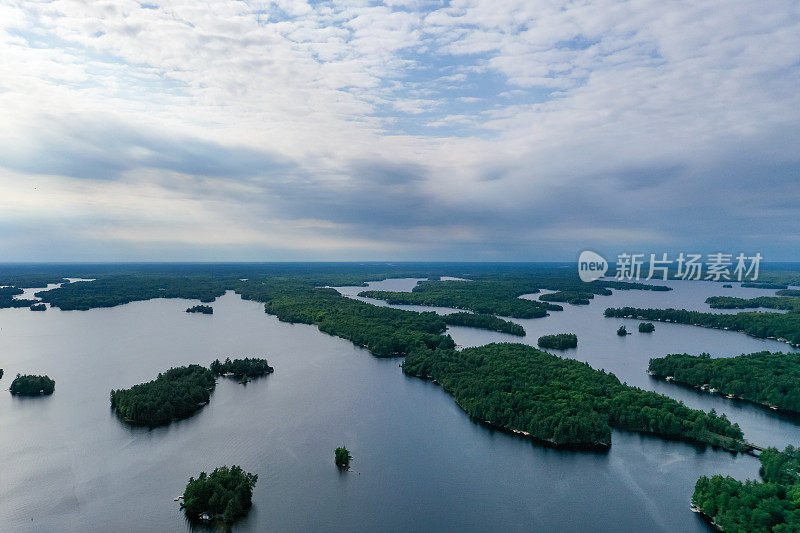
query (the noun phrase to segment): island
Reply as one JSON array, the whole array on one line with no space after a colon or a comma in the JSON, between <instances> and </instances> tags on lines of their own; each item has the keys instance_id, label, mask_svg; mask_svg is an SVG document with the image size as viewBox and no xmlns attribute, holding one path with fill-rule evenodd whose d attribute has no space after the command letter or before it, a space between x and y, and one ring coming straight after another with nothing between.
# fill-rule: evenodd
<instances>
[{"instance_id":1,"label":"island","mask_svg":"<svg viewBox=\"0 0 800 533\"><path fill-rule=\"evenodd\" d=\"M595 294L590 292L574 291L557 291L557 292L541 295L539 298L540 301L551 302L562 302L574 305L588 305L590 300L594 298ZM610 295L611 291L605 291L599 294Z\"/></svg>"},{"instance_id":2,"label":"island","mask_svg":"<svg viewBox=\"0 0 800 533\"><path fill-rule=\"evenodd\" d=\"M703 476L697 481L692 498L692 510L704 514L718 530L725 532L764 532L787 533L800 531L800 449L788 446L782 452L774 448L770 448L762 452L759 457L762 482L749 480L744 483L728 476L715 475L711 477Z\"/></svg>"},{"instance_id":3,"label":"island","mask_svg":"<svg viewBox=\"0 0 800 533\"><path fill-rule=\"evenodd\" d=\"M215 388L215 379L212 371L199 365L191 365L168 369L165 373L160 373L155 380L137 385L128 389L112 390L110 396L111 406L123 421L133 424L153 427L190 416L207 404L210 398L210 392Z\"/></svg>"},{"instance_id":4,"label":"island","mask_svg":"<svg viewBox=\"0 0 800 533\"><path fill-rule=\"evenodd\" d=\"M349 451L345 446L335 448L335 464L340 468L344 469L348 468L352 457Z\"/></svg>"},{"instance_id":5,"label":"island","mask_svg":"<svg viewBox=\"0 0 800 533\"><path fill-rule=\"evenodd\" d=\"M617 329L616 334L619 336L625 336L629 334L627 331L626 327L624 324Z\"/></svg>"},{"instance_id":6,"label":"island","mask_svg":"<svg viewBox=\"0 0 800 533\"><path fill-rule=\"evenodd\" d=\"M764 351L732 357L722 357L712 358L706 353L695 356L687 354L671 354L664 357L650 359L648 371L651 375L723 395L756 403L768 408L785 410L800 413L800 353L773 353Z\"/></svg>"},{"instance_id":7,"label":"island","mask_svg":"<svg viewBox=\"0 0 800 533\"><path fill-rule=\"evenodd\" d=\"M447 325L451 325L471 327L485 329L518 336L526 336L525 329L519 324L506 320L498 318L493 315L463 312L458 312L445 315L443 317Z\"/></svg>"},{"instance_id":8,"label":"island","mask_svg":"<svg viewBox=\"0 0 800 533\"><path fill-rule=\"evenodd\" d=\"M552 335L546 335L539 337L537 343L539 347L553 349L558 349L562 350L577 347L578 340L576 334L554 334Z\"/></svg>"},{"instance_id":9,"label":"island","mask_svg":"<svg viewBox=\"0 0 800 533\"><path fill-rule=\"evenodd\" d=\"M638 327L638 331L641 333L647 333L654 332L655 328L654 324L650 322L641 322Z\"/></svg>"},{"instance_id":10,"label":"island","mask_svg":"<svg viewBox=\"0 0 800 533\"><path fill-rule=\"evenodd\" d=\"M653 320L685 324L704 327L740 331L759 338L772 338L795 345L800 347L800 313L791 312L785 313L753 312L745 312L734 314L708 313L684 310L668 309L649 309L626 307L620 308L609 308L605 310L605 317L632 318L643 320Z\"/></svg>"},{"instance_id":11,"label":"island","mask_svg":"<svg viewBox=\"0 0 800 533\"><path fill-rule=\"evenodd\" d=\"M800 298L784 296L780 297L774 296L767 296L748 299L734 297L717 296L707 298L706 301L712 309L742 309L767 308L783 310L795 310L800 309Z\"/></svg>"},{"instance_id":12,"label":"island","mask_svg":"<svg viewBox=\"0 0 800 533\"><path fill-rule=\"evenodd\" d=\"M731 284L723 284L722 287L725 288L733 288L733 285Z\"/></svg>"},{"instance_id":13,"label":"island","mask_svg":"<svg viewBox=\"0 0 800 533\"><path fill-rule=\"evenodd\" d=\"M196 313L209 314L213 314L213 307L206 305L196 305L186 309L186 313Z\"/></svg>"},{"instance_id":14,"label":"island","mask_svg":"<svg viewBox=\"0 0 800 533\"><path fill-rule=\"evenodd\" d=\"M55 385L55 381L46 375L23 375L17 374L10 387L10 392L15 395L29 396L51 395L54 391ZM0 375L3 373L0 370Z\"/></svg>"},{"instance_id":15,"label":"island","mask_svg":"<svg viewBox=\"0 0 800 533\"><path fill-rule=\"evenodd\" d=\"M255 358L233 359L227 358L221 363L217 358L210 366L210 370L216 375L229 376L241 379L245 378L249 379L269 374L274 372L274 368L269 365L266 359Z\"/></svg>"},{"instance_id":16,"label":"island","mask_svg":"<svg viewBox=\"0 0 800 533\"><path fill-rule=\"evenodd\" d=\"M190 478L183 495L183 501L181 505L187 517L192 521L205 521L220 520L228 525L245 515L252 505L252 493L258 479L258 475L246 472L240 466L234 465L229 468L226 466L218 467L209 475L202 471L198 478Z\"/></svg>"},{"instance_id":17,"label":"island","mask_svg":"<svg viewBox=\"0 0 800 533\"><path fill-rule=\"evenodd\" d=\"M46 304L42 303L36 303L38 304L34 304L30 305L29 309L32 311L46 311L47 307L46 308Z\"/></svg>"},{"instance_id":18,"label":"island","mask_svg":"<svg viewBox=\"0 0 800 533\"><path fill-rule=\"evenodd\" d=\"M655 435L664 438L716 446L735 452L749 450L750 446L744 442L741 429L722 415L688 408L683 403L668 397L621 383L616 376L573 359L565 358L521 344L497 343L463 350L416 350L408 354L401 367L406 374L430 380L441 385L455 400L461 408L478 421L551 446L571 449L606 450L611 446L611 428Z\"/></svg>"}]
</instances>

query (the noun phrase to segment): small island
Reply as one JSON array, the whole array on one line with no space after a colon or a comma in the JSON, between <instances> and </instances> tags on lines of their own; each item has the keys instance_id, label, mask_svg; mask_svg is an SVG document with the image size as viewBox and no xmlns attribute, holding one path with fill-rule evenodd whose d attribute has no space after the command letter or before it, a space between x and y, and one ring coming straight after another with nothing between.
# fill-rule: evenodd
<instances>
[{"instance_id":1,"label":"small island","mask_svg":"<svg viewBox=\"0 0 800 533\"><path fill-rule=\"evenodd\" d=\"M213 307L206 305L196 305L186 309L186 313L196 313L209 314L213 314Z\"/></svg>"},{"instance_id":2,"label":"small island","mask_svg":"<svg viewBox=\"0 0 800 533\"><path fill-rule=\"evenodd\" d=\"M618 336L625 336L629 334L627 331L626 327L627 326L623 325L618 328L617 332L616 332Z\"/></svg>"},{"instance_id":3,"label":"small island","mask_svg":"<svg viewBox=\"0 0 800 533\"><path fill-rule=\"evenodd\" d=\"M9 389L12 394L26 396L51 395L54 391L55 381L47 376L33 375L23 375L17 374ZM0 371L0 376L2 375L2 371Z\"/></svg>"},{"instance_id":4,"label":"small island","mask_svg":"<svg viewBox=\"0 0 800 533\"><path fill-rule=\"evenodd\" d=\"M190 416L209 402L210 393L215 387L214 373L198 364L170 369L166 372L159 374L155 380L134 386L128 389L112 390L110 394L111 406L123 420L135 425L143 425L153 427Z\"/></svg>"},{"instance_id":5,"label":"small island","mask_svg":"<svg viewBox=\"0 0 800 533\"><path fill-rule=\"evenodd\" d=\"M43 303L36 303L38 304L34 304L30 305L29 309L32 311L46 311L47 309L46 305Z\"/></svg>"},{"instance_id":6,"label":"small island","mask_svg":"<svg viewBox=\"0 0 800 533\"><path fill-rule=\"evenodd\" d=\"M723 284L722 287L725 288L733 288L733 285L729 284Z\"/></svg>"},{"instance_id":7,"label":"small island","mask_svg":"<svg viewBox=\"0 0 800 533\"><path fill-rule=\"evenodd\" d=\"M653 323L649 322L641 322L638 327L638 331L641 333L650 333L654 331L655 327Z\"/></svg>"},{"instance_id":8,"label":"small island","mask_svg":"<svg viewBox=\"0 0 800 533\"><path fill-rule=\"evenodd\" d=\"M562 350L577 347L578 340L576 334L555 334L553 335L546 335L539 337L537 343L539 347L553 349L558 349Z\"/></svg>"},{"instance_id":9,"label":"small island","mask_svg":"<svg viewBox=\"0 0 800 533\"><path fill-rule=\"evenodd\" d=\"M335 449L335 464L340 468L348 468L352 457L349 451L346 447L342 446Z\"/></svg>"},{"instance_id":10,"label":"small island","mask_svg":"<svg viewBox=\"0 0 800 533\"><path fill-rule=\"evenodd\" d=\"M225 466L217 468L209 475L202 471L197 479L191 477L184 491L182 506L187 517L192 521L201 520L205 521L220 520L227 524L233 523L239 518L245 515L252 505L252 493L258 479L258 475L245 472L241 467L234 465L229 468Z\"/></svg>"},{"instance_id":11,"label":"small island","mask_svg":"<svg viewBox=\"0 0 800 533\"><path fill-rule=\"evenodd\" d=\"M239 378L244 385L253 378L273 373L275 369L269 365L266 359L256 358L233 359L227 358L221 363L218 359L211 363L210 368L214 374L229 377Z\"/></svg>"}]
</instances>

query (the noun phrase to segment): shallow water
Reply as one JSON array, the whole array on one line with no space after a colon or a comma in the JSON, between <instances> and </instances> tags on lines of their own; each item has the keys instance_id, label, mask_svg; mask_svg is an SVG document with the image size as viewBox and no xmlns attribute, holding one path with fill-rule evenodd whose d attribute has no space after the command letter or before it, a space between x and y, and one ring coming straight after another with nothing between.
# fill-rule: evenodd
<instances>
[{"instance_id":1,"label":"shallow water","mask_svg":"<svg viewBox=\"0 0 800 533\"><path fill-rule=\"evenodd\" d=\"M608 454L578 453L547 449L472 422L437 385L402 375L398 359L378 359L347 341L323 334L312 326L286 324L263 312L263 306L228 293L213 304L214 315L187 314L183 311L195 301L160 299L83 312L0 310L0 366L7 372L0 384L5 390L16 373L47 373L57 381L53 397L22 399L0 393L0 455L3 482L0 486L0 527L13 531L166 531L190 529L172 498L181 493L189 477L223 464L237 464L259 475L252 511L234 530L417 531L567 531L706 531L706 526L687 506L698 475L720 473L742 478L757 477L757 459L616 431ZM644 373L649 357L682 351L730 355L763 349L788 350L788 345L729 332L656 322L655 333L616 337L615 330L623 322L634 332L637 321L603 318L605 306L691 306L713 294L774 293L756 289L720 289L699 284L669 293L621 291L582 307L569 306L542 319L520 320L529 334L521 340L533 345L540 334L573 331L579 335L579 348L564 353L615 373L623 380L679 398L694 407L715 408L741 424L748 439L760 444L800 443L800 426L757 407L655 381ZM151 379L173 365L208 362L224 356L266 356L276 373L243 386L221 378L209 404L192 418L150 431L121 424L109 409L108 391ZM458 344L467 346L502 340L519 341L519 337L460 327L449 330ZM344 443L353 453L352 472L341 474L333 464L333 449ZM389 280L370 285L377 290L410 290L415 280Z\"/></svg>"}]
</instances>

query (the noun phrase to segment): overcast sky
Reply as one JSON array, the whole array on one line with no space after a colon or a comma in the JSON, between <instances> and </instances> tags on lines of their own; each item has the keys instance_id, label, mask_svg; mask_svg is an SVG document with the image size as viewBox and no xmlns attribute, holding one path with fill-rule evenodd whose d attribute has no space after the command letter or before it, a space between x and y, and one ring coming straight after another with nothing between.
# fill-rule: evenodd
<instances>
[{"instance_id":1,"label":"overcast sky","mask_svg":"<svg viewBox=\"0 0 800 533\"><path fill-rule=\"evenodd\" d=\"M9 2L0 3L0 261L103 260L573 260L584 248L604 252L761 252L767 260L800 260L800 2L791 1L554 1L520 0L259 2L182 0Z\"/></svg>"}]
</instances>

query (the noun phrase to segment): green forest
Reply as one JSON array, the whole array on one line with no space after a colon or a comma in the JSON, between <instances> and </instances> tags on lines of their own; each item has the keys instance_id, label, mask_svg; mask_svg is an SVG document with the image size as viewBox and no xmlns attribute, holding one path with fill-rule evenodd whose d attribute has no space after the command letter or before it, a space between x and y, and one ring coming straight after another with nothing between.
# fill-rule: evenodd
<instances>
[{"instance_id":1,"label":"green forest","mask_svg":"<svg viewBox=\"0 0 800 533\"><path fill-rule=\"evenodd\" d=\"M269 365L266 359L258 358L233 359L227 358L221 363L217 358L210 366L210 370L216 375L232 374L235 377L240 378L245 376L250 378L262 376L274 372L274 368Z\"/></svg>"},{"instance_id":2,"label":"green forest","mask_svg":"<svg viewBox=\"0 0 800 533\"><path fill-rule=\"evenodd\" d=\"M578 341L577 335L573 334L555 334L551 335L545 335L538 338L537 345L542 348L551 349L558 349L562 350L577 347Z\"/></svg>"},{"instance_id":3,"label":"green forest","mask_svg":"<svg viewBox=\"0 0 800 533\"><path fill-rule=\"evenodd\" d=\"M0 287L0 308L18 308L29 307L37 303L36 301L27 299L15 299L14 296L24 293L22 289L10 286L6 286L4 287Z\"/></svg>"},{"instance_id":4,"label":"green forest","mask_svg":"<svg viewBox=\"0 0 800 533\"><path fill-rule=\"evenodd\" d=\"M48 395L54 393L55 381L45 375L23 375L17 374L10 387L10 392L16 395L31 396Z\"/></svg>"},{"instance_id":5,"label":"green forest","mask_svg":"<svg viewBox=\"0 0 800 533\"><path fill-rule=\"evenodd\" d=\"M408 355L402 366L405 373L439 383L445 391L452 395L459 406L473 417L490 425L512 431L555 446L582 449L605 449L611 445L611 428L647 433L670 439L710 444L734 451L746 450L740 428L723 416L687 408L684 404L665 396L622 384L613 374L591 368L588 364L556 356L525 345L502 343L461 350L417 350Z\"/></svg>"},{"instance_id":6,"label":"green forest","mask_svg":"<svg viewBox=\"0 0 800 533\"><path fill-rule=\"evenodd\" d=\"M763 482L749 480L742 482L728 476L715 475L711 477L703 476L697 481L692 499L692 503L711 519L719 530L732 533L794 533L800 530L800 449L789 446L782 452L770 447L758 456L761 463L760 473Z\"/></svg>"},{"instance_id":7,"label":"green forest","mask_svg":"<svg viewBox=\"0 0 800 533\"><path fill-rule=\"evenodd\" d=\"M485 329L520 336L526 336L525 329L520 325L516 323L498 318L493 315L487 314L477 314L465 312L459 312L446 315L442 315L447 325L464 326Z\"/></svg>"},{"instance_id":8,"label":"green forest","mask_svg":"<svg viewBox=\"0 0 800 533\"><path fill-rule=\"evenodd\" d=\"M698 387L706 384L724 394L730 394L754 402L800 413L800 353L771 353L765 351L728 358L722 357L712 359L708 353L695 356L687 354L673 354L650 360L649 371L658 376L673 376L675 381Z\"/></svg>"},{"instance_id":9,"label":"green forest","mask_svg":"<svg viewBox=\"0 0 800 533\"><path fill-rule=\"evenodd\" d=\"M620 308L609 308L605 310L605 317L632 318L643 320L652 320L739 331L760 338L774 338L789 342L800 347L800 313L781 313L747 312L732 314L708 313L692 311L671 309L649 309L626 307Z\"/></svg>"},{"instance_id":10,"label":"green forest","mask_svg":"<svg viewBox=\"0 0 800 533\"><path fill-rule=\"evenodd\" d=\"M245 515L252 505L252 493L258 479L257 475L246 472L239 466L234 465L229 468L225 466L216 468L209 476L203 471L196 479L191 477L184 491L182 506L186 515L192 520L198 520L204 513L213 519L219 519L228 524L233 523L239 518Z\"/></svg>"},{"instance_id":11,"label":"green forest","mask_svg":"<svg viewBox=\"0 0 800 533\"><path fill-rule=\"evenodd\" d=\"M720 309L742 309L765 308L784 310L796 310L800 309L800 298L796 297L760 297L749 299L738 298L734 297L717 296L707 298L706 301L711 308Z\"/></svg>"},{"instance_id":12,"label":"green forest","mask_svg":"<svg viewBox=\"0 0 800 533\"><path fill-rule=\"evenodd\" d=\"M168 369L165 373L160 373L155 380L137 385L127 389L112 390L110 394L111 405L121 419L132 424L154 427L179 419L186 418L208 403L210 395L215 386L215 379L212 371L199 365L191 365Z\"/></svg>"}]
</instances>

